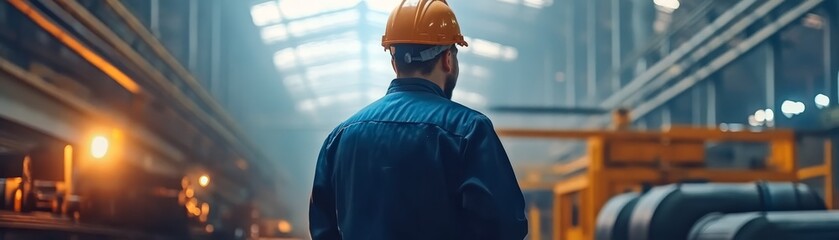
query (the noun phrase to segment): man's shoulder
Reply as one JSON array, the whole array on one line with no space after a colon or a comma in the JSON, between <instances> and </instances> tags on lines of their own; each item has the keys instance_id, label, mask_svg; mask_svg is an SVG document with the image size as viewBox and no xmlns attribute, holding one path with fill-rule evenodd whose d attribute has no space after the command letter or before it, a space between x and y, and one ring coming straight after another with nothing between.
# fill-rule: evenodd
<instances>
[{"instance_id":1,"label":"man's shoulder","mask_svg":"<svg viewBox=\"0 0 839 240\"><path fill-rule=\"evenodd\" d=\"M386 104L383 98L368 104L357 111L352 115L339 124L339 127L348 125L357 122L368 120L374 120L377 114L382 112L386 108Z\"/></svg>"},{"instance_id":2,"label":"man's shoulder","mask_svg":"<svg viewBox=\"0 0 839 240\"><path fill-rule=\"evenodd\" d=\"M451 101L450 104L453 110L454 111L459 113L464 116L463 120L467 122L484 121L489 121L489 118L483 113L477 110L461 104L453 101Z\"/></svg>"},{"instance_id":3,"label":"man's shoulder","mask_svg":"<svg viewBox=\"0 0 839 240\"><path fill-rule=\"evenodd\" d=\"M462 136L466 136L471 134L478 129L493 129L493 124L489 117L480 111L453 101L449 102L450 111L445 121L447 122L447 127L450 131Z\"/></svg>"}]
</instances>

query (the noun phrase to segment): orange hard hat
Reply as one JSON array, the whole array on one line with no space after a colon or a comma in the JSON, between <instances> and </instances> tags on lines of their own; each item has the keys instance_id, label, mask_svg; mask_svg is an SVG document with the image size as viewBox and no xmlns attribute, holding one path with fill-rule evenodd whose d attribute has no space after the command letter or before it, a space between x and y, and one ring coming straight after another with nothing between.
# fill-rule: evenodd
<instances>
[{"instance_id":1,"label":"orange hard hat","mask_svg":"<svg viewBox=\"0 0 839 240\"><path fill-rule=\"evenodd\" d=\"M463 46L468 46L460 30L460 26L453 12L445 0L403 0L401 4L396 8L392 12L387 23L384 35L382 37L382 45L386 50L397 44L451 45L456 44Z\"/></svg>"}]
</instances>

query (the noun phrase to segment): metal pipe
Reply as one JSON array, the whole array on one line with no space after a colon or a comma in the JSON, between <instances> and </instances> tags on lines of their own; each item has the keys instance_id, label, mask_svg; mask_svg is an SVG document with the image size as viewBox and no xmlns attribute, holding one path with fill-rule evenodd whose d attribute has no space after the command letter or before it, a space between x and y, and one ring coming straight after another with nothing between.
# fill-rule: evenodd
<instances>
[{"instance_id":1,"label":"metal pipe","mask_svg":"<svg viewBox=\"0 0 839 240\"><path fill-rule=\"evenodd\" d=\"M827 207L815 191L802 183L786 182L775 182L769 183L759 182L742 184L723 183L695 184L672 184L653 188L639 199L632 213L628 234L630 240L686 239L694 223L707 214L715 212L729 213L761 211L823 210ZM701 204L704 207L693 207Z\"/></svg>"},{"instance_id":2,"label":"metal pipe","mask_svg":"<svg viewBox=\"0 0 839 240\"><path fill-rule=\"evenodd\" d=\"M698 70L693 74L683 79L666 90L660 93L652 99L636 107L632 112L632 118L638 119L668 101L695 84L707 78L707 77L753 48L754 47L779 31L786 26L823 2L823 0L809 0L788 11L775 21L763 28L755 34L720 56L716 58L707 65Z\"/></svg>"},{"instance_id":3,"label":"metal pipe","mask_svg":"<svg viewBox=\"0 0 839 240\"><path fill-rule=\"evenodd\" d=\"M756 212L725 214L717 213L711 213L696 221L691 230L687 240L714 239L720 239L720 236L727 236L721 239L741 240L746 239L779 240L796 239L839 239L839 218L839 211L798 211Z\"/></svg>"}]
</instances>

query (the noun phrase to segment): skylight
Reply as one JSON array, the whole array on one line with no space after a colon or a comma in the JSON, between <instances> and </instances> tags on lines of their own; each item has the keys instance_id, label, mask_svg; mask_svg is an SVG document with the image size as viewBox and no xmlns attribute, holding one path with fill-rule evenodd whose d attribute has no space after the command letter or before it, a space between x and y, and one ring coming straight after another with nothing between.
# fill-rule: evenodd
<instances>
[{"instance_id":1,"label":"skylight","mask_svg":"<svg viewBox=\"0 0 839 240\"><path fill-rule=\"evenodd\" d=\"M282 19L280 15L280 11L276 1L270 1L258 4L251 7L251 13L252 19L254 24L258 26L264 26L266 25L280 22Z\"/></svg>"}]
</instances>

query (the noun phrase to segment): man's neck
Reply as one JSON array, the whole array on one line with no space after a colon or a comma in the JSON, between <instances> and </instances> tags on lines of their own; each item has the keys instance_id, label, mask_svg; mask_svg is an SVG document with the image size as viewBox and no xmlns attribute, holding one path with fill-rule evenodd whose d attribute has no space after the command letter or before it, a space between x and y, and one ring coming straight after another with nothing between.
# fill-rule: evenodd
<instances>
[{"instance_id":1,"label":"man's neck","mask_svg":"<svg viewBox=\"0 0 839 240\"><path fill-rule=\"evenodd\" d=\"M445 77L443 76L434 76L438 74L420 75L415 75L417 74L409 75L410 74L400 75L398 73L397 78L419 78L428 80L439 86L441 89L445 89Z\"/></svg>"}]
</instances>

